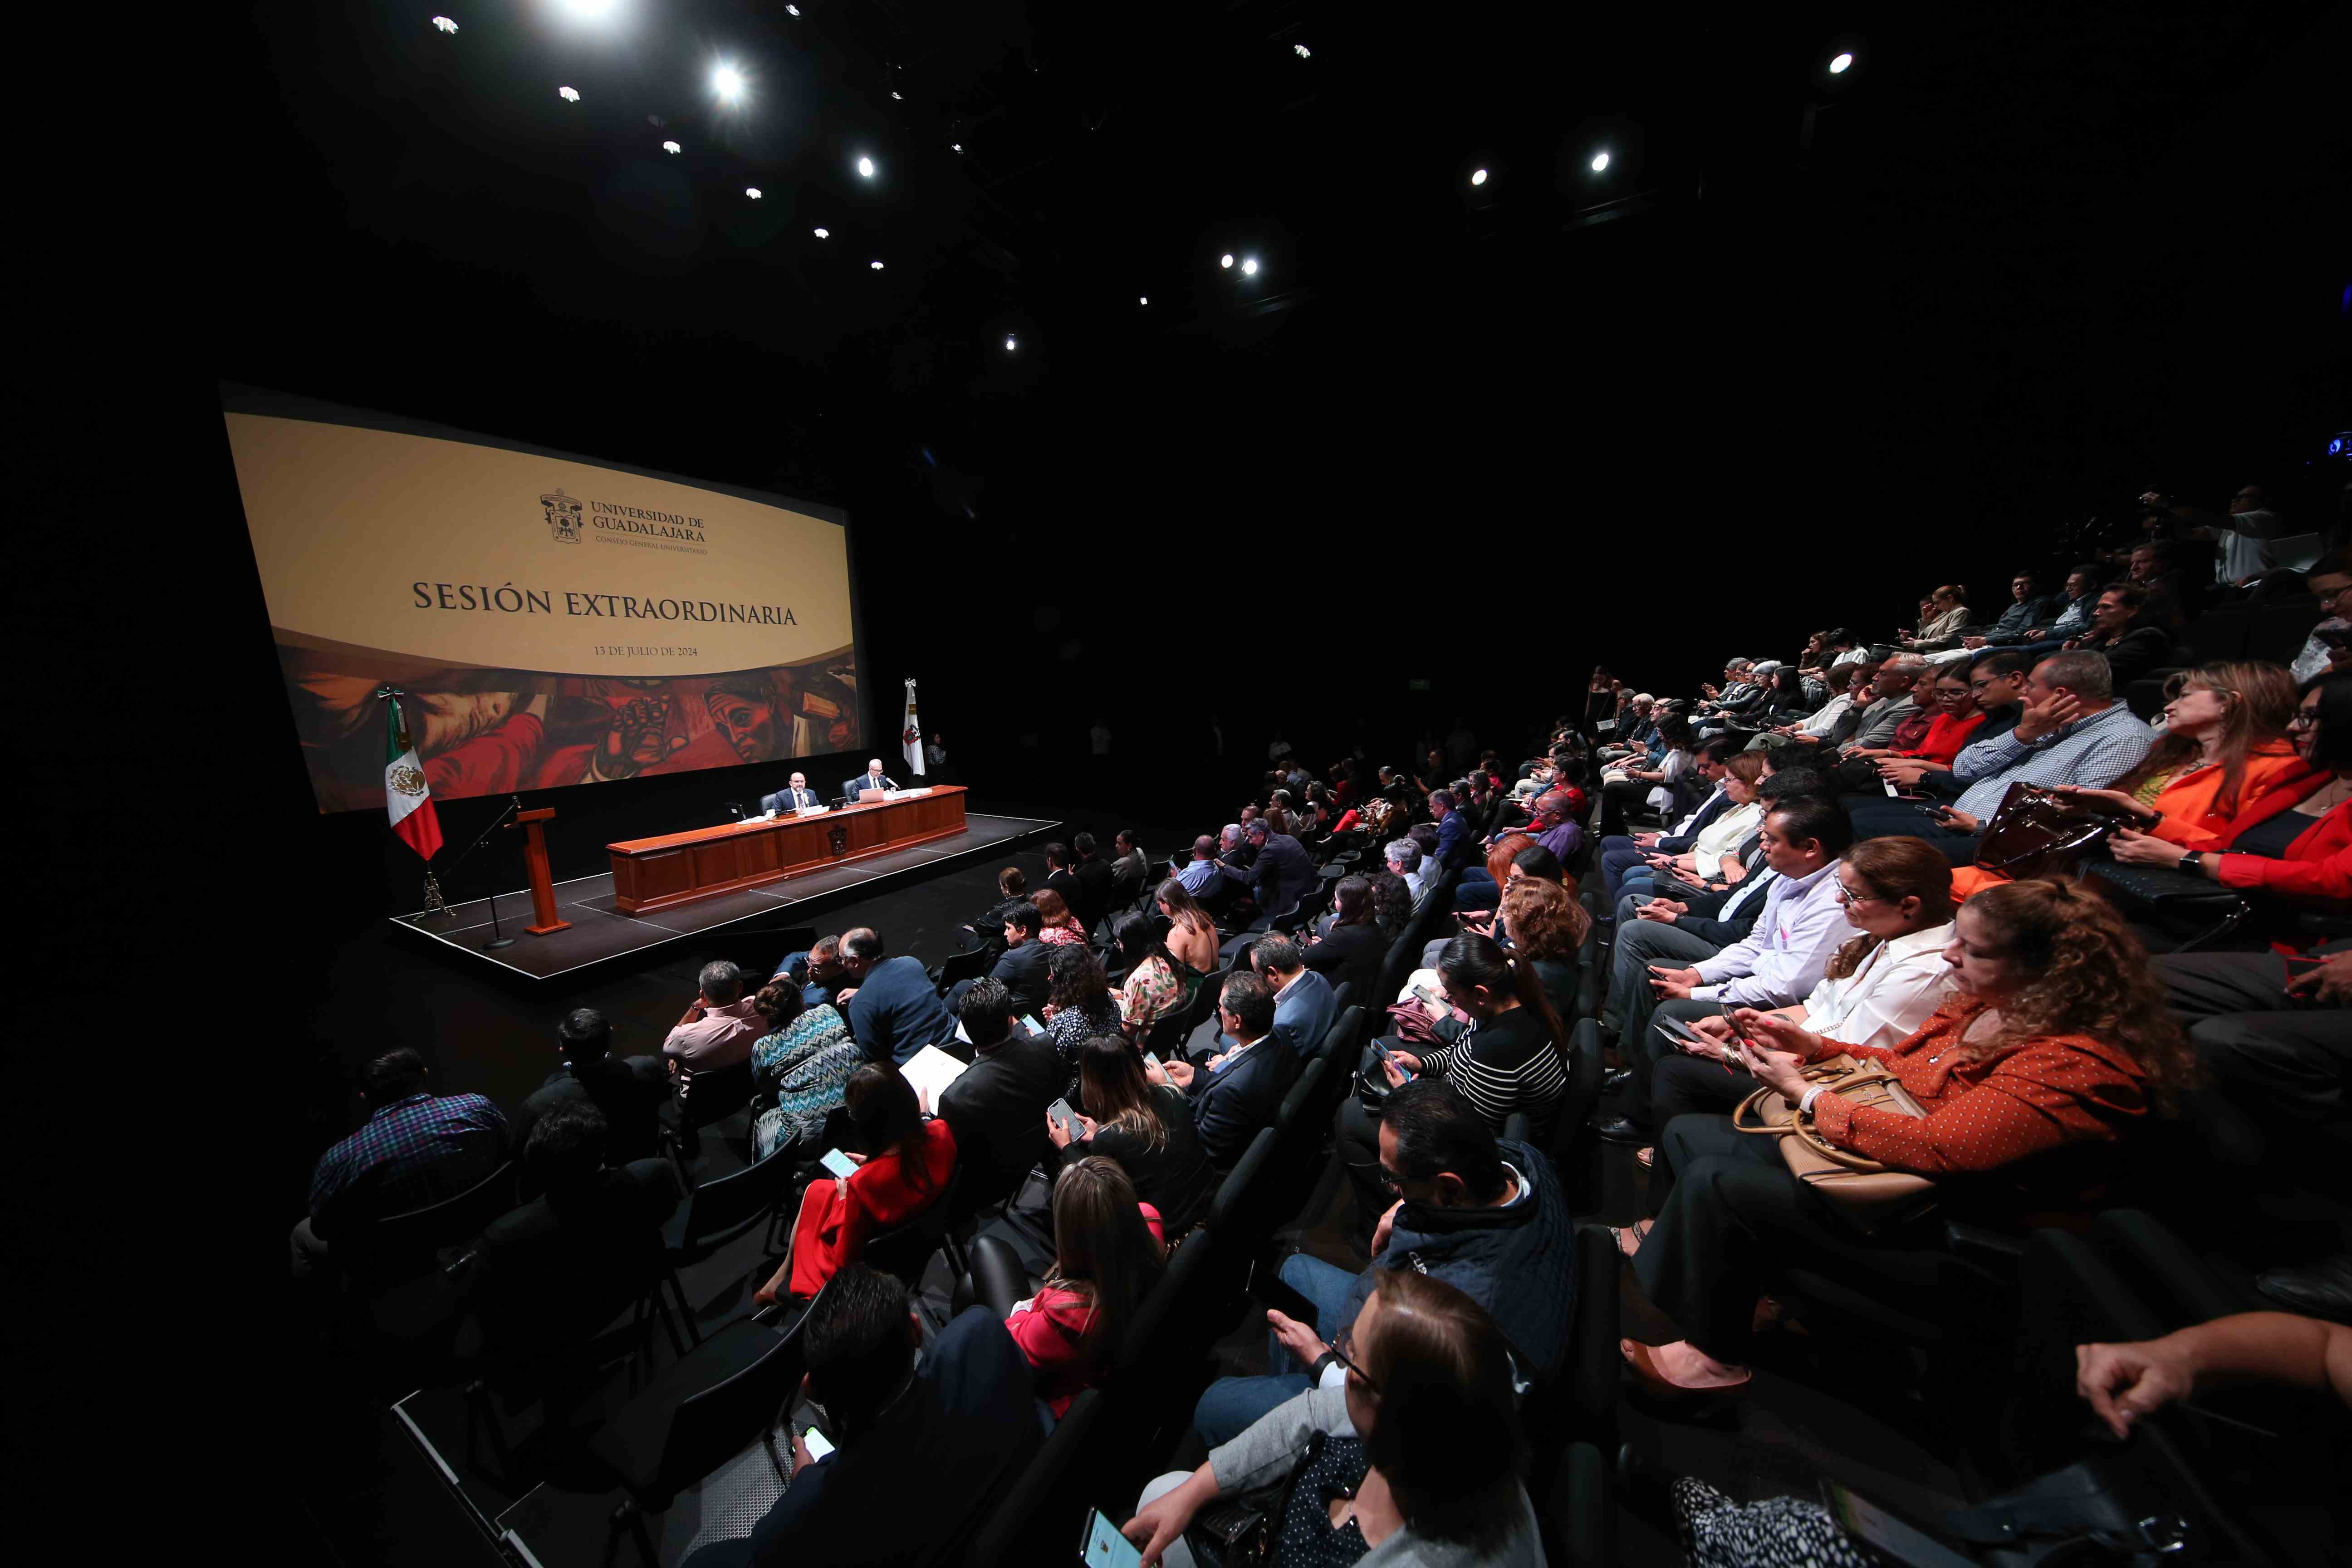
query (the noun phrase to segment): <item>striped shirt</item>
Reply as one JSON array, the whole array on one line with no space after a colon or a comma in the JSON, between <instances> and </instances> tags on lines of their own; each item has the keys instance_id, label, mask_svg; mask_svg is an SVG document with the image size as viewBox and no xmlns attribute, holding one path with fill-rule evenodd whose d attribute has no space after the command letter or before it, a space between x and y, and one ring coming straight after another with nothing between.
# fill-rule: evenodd
<instances>
[{"instance_id":1,"label":"striped shirt","mask_svg":"<svg viewBox=\"0 0 2352 1568\"><path fill-rule=\"evenodd\" d=\"M2021 782L2042 786L2063 784L2092 788L2106 788L2138 763L2153 745L2154 734L2120 700L2033 742L2019 742L2012 729L1974 742L1961 751L1953 763L1954 776L1969 784L1954 805L1983 824L1990 821L2011 784Z\"/></svg>"},{"instance_id":2,"label":"striped shirt","mask_svg":"<svg viewBox=\"0 0 2352 1568\"><path fill-rule=\"evenodd\" d=\"M1416 1052L1425 1070L1437 1072L1465 1097L1497 1130L1508 1115L1523 1111L1529 1117L1531 1138L1540 1144L1549 1138L1550 1125L1567 1087L1567 1072L1561 1053L1545 1030L1542 1015L1523 1005L1502 1013L1483 1024L1473 1019L1461 1036L1443 1048Z\"/></svg>"}]
</instances>

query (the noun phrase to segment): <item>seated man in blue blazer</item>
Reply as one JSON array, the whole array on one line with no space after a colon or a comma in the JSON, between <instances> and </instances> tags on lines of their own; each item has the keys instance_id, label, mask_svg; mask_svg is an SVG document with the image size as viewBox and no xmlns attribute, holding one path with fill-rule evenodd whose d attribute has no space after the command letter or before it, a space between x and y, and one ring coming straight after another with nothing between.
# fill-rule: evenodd
<instances>
[{"instance_id":1,"label":"seated man in blue blazer","mask_svg":"<svg viewBox=\"0 0 2352 1568\"><path fill-rule=\"evenodd\" d=\"M865 773L844 782L843 794L852 804L856 803L861 791L868 789L882 790L894 790L903 787L884 773L883 764L879 758L870 759Z\"/></svg>"},{"instance_id":2,"label":"seated man in blue blazer","mask_svg":"<svg viewBox=\"0 0 2352 1568\"><path fill-rule=\"evenodd\" d=\"M1303 954L1292 938L1277 935L1259 939L1250 949L1250 967L1268 984L1276 1004L1271 1037L1291 1053L1297 1070L1320 1051L1338 1009L1332 986L1321 974L1306 968Z\"/></svg>"},{"instance_id":3,"label":"seated man in blue blazer","mask_svg":"<svg viewBox=\"0 0 2352 1568\"><path fill-rule=\"evenodd\" d=\"M1272 1125L1282 1097L1297 1075L1297 1062L1288 1050L1270 1039L1276 1010L1272 989L1255 973L1238 973L1224 981L1218 1002L1223 1050L1198 1068L1179 1059L1150 1074L1158 1081L1171 1084L1188 1093L1200 1144L1218 1171L1230 1172L1260 1128Z\"/></svg>"},{"instance_id":4,"label":"seated man in blue blazer","mask_svg":"<svg viewBox=\"0 0 2352 1568\"><path fill-rule=\"evenodd\" d=\"M802 1436L803 1407L793 1410L793 1479L789 1488L745 1539L710 1543L687 1560L688 1568L845 1568L850 1564L925 1565L956 1559L1013 1479L1022 1475L1042 1443L1030 1365L997 1316L976 1306L950 1321L919 1360L920 1330L904 1284L859 1262L842 1268L813 1304L802 1333L807 1365L806 1396L823 1405L835 1449L812 1461ZM904 1506L909 1486L919 1487L920 1506Z\"/></svg>"},{"instance_id":5,"label":"seated man in blue blazer","mask_svg":"<svg viewBox=\"0 0 2352 1568\"><path fill-rule=\"evenodd\" d=\"M788 812L803 807L812 807L823 804L808 786L804 773L796 771L791 774L787 790L762 796L761 805L763 812L772 814Z\"/></svg>"}]
</instances>

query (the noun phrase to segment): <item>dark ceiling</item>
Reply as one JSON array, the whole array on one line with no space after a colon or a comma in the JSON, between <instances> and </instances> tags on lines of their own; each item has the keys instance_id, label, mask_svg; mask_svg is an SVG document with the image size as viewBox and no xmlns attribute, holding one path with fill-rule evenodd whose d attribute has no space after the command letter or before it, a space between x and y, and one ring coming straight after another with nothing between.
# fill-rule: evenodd
<instances>
[{"instance_id":1,"label":"dark ceiling","mask_svg":"<svg viewBox=\"0 0 2352 1568\"><path fill-rule=\"evenodd\" d=\"M1840 616L1810 593L1750 607L1759 634L1907 611L1939 535L2005 577L2011 552L2062 553L2057 531L2150 484L2223 495L2253 468L2282 482L2342 424L2345 130L2328 60L2347 58L2345 10L2315 4L1654 8L1248 4L1179 8L979 0L962 5L620 0L610 26L580 24L555 0L475 8L447 0L448 36L425 5L264 5L229 31L217 107L236 160L216 194L237 211L215 240L209 370L237 380L846 505L856 518L876 660L888 675L940 669L940 626L979 606L993 626L1041 634L1048 669L1097 700L1129 680L1142 615L1192 596L1207 646L1247 649L1286 603L1257 561L1290 561L1326 607L1376 602L1385 568L1454 552L1465 592L1516 559L1554 560L1559 584L1656 579L1664 524L1702 544L1803 582L1830 530L1898 524ZM1567 658L1601 655L1642 626L1638 596L1569 594ZM1368 638L1383 676L1433 663L1423 640ZM722 59L751 79L743 105L723 110L707 82ZM1717 654L1667 647L1660 681ZM1264 259L1255 279L1215 265L1223 251ZM877 565L877 537L923 547ZM977 711L982 671L949 705Z\"/></svg>"}]
</instances>

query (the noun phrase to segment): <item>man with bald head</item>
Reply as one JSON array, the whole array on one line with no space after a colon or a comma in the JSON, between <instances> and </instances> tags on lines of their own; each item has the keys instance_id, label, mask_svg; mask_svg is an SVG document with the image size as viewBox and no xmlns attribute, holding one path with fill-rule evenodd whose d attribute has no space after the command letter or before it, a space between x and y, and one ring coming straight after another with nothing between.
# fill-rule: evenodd
<instances>
[{"instance_id":1,"label":"man with bald head","mask_svg":"<svg viewBox=\"0 0 2352 1568\"><path fill-rule=\"evenodd\" d=\"M809 787L804 773L795 771L790 775L787 789L763 797L761 805L763 811L772 814L817 806L821 802Z\"/></svg>"}]
</instances>

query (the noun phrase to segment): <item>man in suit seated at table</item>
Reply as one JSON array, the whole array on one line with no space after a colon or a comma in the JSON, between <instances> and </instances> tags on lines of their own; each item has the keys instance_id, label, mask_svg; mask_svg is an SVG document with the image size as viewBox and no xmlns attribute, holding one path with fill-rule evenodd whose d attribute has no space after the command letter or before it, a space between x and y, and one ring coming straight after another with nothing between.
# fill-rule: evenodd
<instances>
[{"instance_id":1,"label":"man in suit seated at table","mask_svg":"<svg viewBox=\"0 0 2352 1568\"><path fill-rule=\"evenodd\" d=\"M764 813L778 814L823 804L809 787L803 773L796 771L791 774L787 790L762 796L761 805Z\"/></svg>"},{"instance_id":2,"label":"man in suit seated at table","mask_svg":"<svg viewBox=\"0 0 2352 1568\"><path fill-rule=\"evenodd\" d=\"M918 1365L922 1333L903 1283L858 1262L838 1271L811 1308L803 1329L809 1399L822 1405L835 1449L813 1461L802 1438L801 1408L792 1411L793 1480L745 1540L714 1542L687 1559L686 1568L825 1568L850 1563L927 1565L955 1557L1040 1447L1041 1429L1030 1364L1000 1320L982 1306L969 1309L942 1330Z\"/></svg>"},{"instance_id":3,"label":"man in suit seated at table","mask_svg":"<svg viewBox=\"0 0 2352 1568\"><path fill-rule=\"evenodd\" d=\"M866 790L896 790L902 787L884 773L882 760L877 758L869 760L866 773L845 782L844 795L853 805L857 801L860 792Z\"/></svg>"},{"instance_id":4,"label":"man in suit seated at table","mask_svg":"<svg viewBox=\"0 0 2352 1568\"><path fill-rule=\"evenodd\" d=\"M1297 1065L1287 1050L1269 1040L1276 1009L1272 988L1256 973L1237 973L1223 982L1219 999L1220 1051L1198 1068L1181 1060L1170 1061L1150 1076L1184 1090L1191 1099L1199 1142L1221 1173L1232 1170L1261 1127L1270 1126L1282 1097L1296 1075Z\"/></svg>"}]
</instances>

